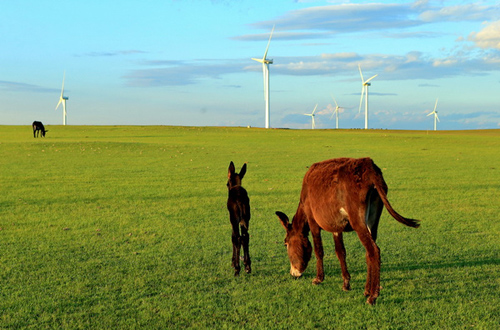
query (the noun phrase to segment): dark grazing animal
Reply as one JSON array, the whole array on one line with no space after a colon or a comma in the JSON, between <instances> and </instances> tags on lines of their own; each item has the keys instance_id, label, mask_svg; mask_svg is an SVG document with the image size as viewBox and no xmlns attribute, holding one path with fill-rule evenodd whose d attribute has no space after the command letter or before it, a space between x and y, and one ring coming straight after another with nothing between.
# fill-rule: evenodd
<instances>
[{"instance_id":1,"label":"dark grazing animal","mask_svg":"<svg viewBox=\"0 0 500 330\"><path fill-rule=\"evenodd\" d=\"M34 121L32 124L34 138L35 138L40 135L43 137L45 137L45 133L49 131L47 130L45 130L45 128L42 122L38 121ZM41 135L40 133L41 131Z\"/></svg>"},{"instance_id":2,"label":"dark grazing animal","mask_svg":"<svg viewBox=\"0 0 500 330\"><path fill-rule=\"evenodd\" d=\"M304 176L299 205L291 223L284 213L276 212L286 232L285 242L291 266L290 272L292 276L299 277L304 273L311 256L312 248L308 236L311 230L314 244L314 249L317 261L317 274L312 283L319 284L324 280L323 259L324 254L321 236L321 229L333 233L336 254L340 262L343 280L343 290L350 290L350 275L346 266L346 252L343 241L342 232L355 231L366 250L367 273L367 280L364 293L368 298L367 303L373 305L379 295L380 285L380 250L376 243L378 225L381 213L384 206L392 217L403 224L415 228L419 226L419 220L407 219L396 212L391 206L387 198L388 189L380 170L370 158L353 159L349 158L337 158L313 164Z\"/></svg>"},{"instance_id":3,"label":"dark grazing animal","mask_svg":"<svg viewBox=\"0 0 500 330\"><path fill-rule=\"evenodd\" d=\"M235 276L238 276L240 271L240 252L241 246L243 246L245 271L250 274L251 270L251 262L249 252L249 236L248 232L250 217L250 209L249 198L246 190L241 186L241 182L246 172L246 163L242 166L240 173L236 173L234 164L231 160L228 170L228 179L227 183L228 191L228 196L227 207L229 212L230 220L232 227L232 242L233 246L232 265L235 271Z\"/></svg>"}]
</instances>

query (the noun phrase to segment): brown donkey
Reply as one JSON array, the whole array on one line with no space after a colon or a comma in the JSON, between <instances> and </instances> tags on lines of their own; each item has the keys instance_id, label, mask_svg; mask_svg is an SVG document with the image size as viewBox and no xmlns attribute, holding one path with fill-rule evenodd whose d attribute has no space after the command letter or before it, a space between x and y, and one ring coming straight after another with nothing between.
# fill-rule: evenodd
<instances>
[{"instance_id":1,"label":"brown donkey","mask_svg":"<svg viewBox=\"0 0 500 330\"><path fill-rule=\"evenodd\" d=\"M250 216L250 209L249 198L246 190L241 186L241 182L246 172L246 163L242 166L240 173L236 173L234 164L231 160L228 171L228 180L227 184L228 190L228 196L227 207L229 212L231 225L232 225L232 241L233 247L232 266L235 270L235 276L238 276L240 271L240 252L241 246L243 246L245 271L250 274L251 270L251 262L249 254L249 236L248 231ZM241 236L240 233L240 227L241 229Z\"/></svg>"},{"instance_id":2,"label":"brown donkey","mask_svg":"<svg viewBox=\"0 0 500 330\"><path fill-rule=\"evenodd\" d=\"M418 220L404 218L392 208L387 198L388 189L380 170L370 158L353 159L349 158L337 158L313 164L304 176L299 205L291 223L284 213L276 212L286 230L285 242L291 266L290 274L295 277L300 277L306 268L311 256L312 248L308 238L309 230L312 233L317 264L317 274L312 283L319 284L324 280L323 259L324 254L321 236L321 229L333 233L336 254L340 262L344 284L342 290L350 290L350 276L346 264L346 252L343 241L342 232L355 231L366 250L367 278L364 294L368 297L367 302L373 305L379 295L380 285L380 250L376 243L378 225L381 213L384 206L392 217L403 224L415 228L419 226Z\"/></svg>"}]
</instances>

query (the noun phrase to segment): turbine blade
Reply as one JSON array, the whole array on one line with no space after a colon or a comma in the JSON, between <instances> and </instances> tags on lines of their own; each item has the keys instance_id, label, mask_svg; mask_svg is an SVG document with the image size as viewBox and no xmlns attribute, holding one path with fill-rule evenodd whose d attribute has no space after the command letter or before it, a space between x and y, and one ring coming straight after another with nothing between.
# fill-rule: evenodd
<instances>
[{"instance_id":1,"label":"turbine blade","mask_svg":"<svg viewBox=\"0 0 500 330\"><path fill-rule=\"evenodd\" d=\"M333 111L330 119L334 119L333 118L335 114L338 118L339 110L340 108L337 106L334 111Z\"/></svg>"},{"instance_id":2,"label":"turbine blade","mask_svg":"<svg viewBox=\"0 0 500 330\"><path fill-rule=\"evenodd\" d=\"M333 96L332 94L332 99L333 99L335 103L337 108L338 108L338 104L334 97Z\"/></svg>"},{"instance_id":3,"label":"turbine blade","mask_svg":"<svg viewBox=\"0 0 500 330\"><path fill-rule=\"evenodd\" d=\"M434 108L434 112L435 112L437 107L438 99L436 99L435 107Z\"/></svg>"},{"instance_id":4,"label":"turbine blade","mask_svg":"<svg viewBox=\"0 0 500 330\"><path fill-rule=\"evenodd\" d=\"M358 63L358 67L360 74L363 85L365 83L362 73L360 65Z\"/></svg>"},{"instance_id":5,"label":"turbine blade","mask_svg":"<svg viewBox=\"0 0 500 330\"><path fill-rule=\"evenodd\" d=\"M367 83L373 79L378 76L378 75L379 74L375 75L364 82L366 84Z\"/></svg>"},{"instance_id":6,"label":"turbine blade","mask_svg":"<svg viewBox=\"0 0 500 330\"><path fill-rule=\"evenodd\" d=\"M337 112L337 108L338 109L337 107L333 112L332 110L332 114L330 118L331 120Z\"/></svg>"},{"instance_id":7,"label":"turbine blade","mask_svg":"<svg viewBox=\"0 0 500 330\"><path fill-rule=\"evenodd\" d=\"M338 104L333 95L331 95L332 99L333 99L336 106L335 110L332 113L332 115L330 119L332 119L336 112L338 115L339 108Z\"/></svg>"},{"instance_id":8,"label":"turbine blade","mask_svg":"<svg viewBox=\"0 0 500 330\"><path fill-rule=\"evenodd\" d=\"M317 103L312 113L310 114L313 115L317 108L318 104Z\"/></svg>"},{"instance_id":9,"label":"turbine blade","mask_svg":"<svg viewBox=\"0 0 500 330\"><path fill-rule=\"evenodd\" d=\"M435 116L438 122L440 122L439 118L436 112Z\"/></svg>"},{"instance_id":10,"label":"turbine blade","mask_svg":"<svg viewBox=\"0 0 500 330\"><path fill-rule=\"evenodd\" d=\"M61 98L60 98L58 103L57 104L56 108L54 109L57 110L60 105L61 104L63 99Z\"/></svg>"},{"instance_id":11,"label":"turbine blade","mask_svg":"<svg viewBox=\"0 0 500 330\"><path fill-rule=\"evenodd\" d=\"M427 115L428 116L430 116L436 112L432 112Z\"/></svg>"},{"instance_id":12,"label":"turbine blade","mask_svg":"<svg viewBox=\"0 0 500 330\"><path fill-rule=\"evenodd\" d=\"M363 101L364 91L364 87L362 84L362 90L360 100L359 110L358 113L360 113Z\"/></svg>"},{"instance_id":13,"label":"turbine blade","mask_svg":"<svg viewBox=\"0 0 500 330\"><path fill-rule=\"evenodd\" d=\"M63 78L62 87L61 94L61 98L63 96L64 90L65 75L65 73L64 71Z\"/></svg>"},{"instance_id":14,"label":"turbine blade","mask_svg":"<svg viewBox=\"0 0 500 330\"><path fill-rule=\"evenodd\" d=\"M263 59L264 61L267 57L268 50L270 45L271 39L274 31L275 25L273 25L273 28L270 35L269 39L264 55Z\"/></svg>"}]
</instances>

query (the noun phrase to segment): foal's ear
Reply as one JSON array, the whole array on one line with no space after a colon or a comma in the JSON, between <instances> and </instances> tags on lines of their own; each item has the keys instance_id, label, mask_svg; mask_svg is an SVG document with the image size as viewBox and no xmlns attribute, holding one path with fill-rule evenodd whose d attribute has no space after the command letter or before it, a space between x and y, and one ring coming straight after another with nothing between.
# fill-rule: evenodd
<instances>
[{"instance_id":1,"label":"foal's ear","mask_svg":"<svg viewBox=\"0 0 500 330\"><path fill-rule=\"evenodd\" d=\"M228 170L228 177L229 177L233 174L235 173L235 167L233 162L231 160Z\"/></svg>"},{"instance_id":2,"label":"foal's ear","mask_svg":"<svg viewBox=\"0 0 500 330\"><path fill-rule=\"evenodd\" d=\"M240 179L240 180L243 179L244 176L246 172L247 167L245 162L241 169L239 173Z\"/></svg>"},{"instance_id":3,"label":"foal's ear","mask_svg":"<svg viewBox=\"0 0 500 330\"><path fill-rule=\"evenodd\" d=\"M288 232L289 229L289 220L286 214L282 213L282 212L277 211L275 212L278 217L279 218L282 225Z\"/></svg>"}]
</instances>

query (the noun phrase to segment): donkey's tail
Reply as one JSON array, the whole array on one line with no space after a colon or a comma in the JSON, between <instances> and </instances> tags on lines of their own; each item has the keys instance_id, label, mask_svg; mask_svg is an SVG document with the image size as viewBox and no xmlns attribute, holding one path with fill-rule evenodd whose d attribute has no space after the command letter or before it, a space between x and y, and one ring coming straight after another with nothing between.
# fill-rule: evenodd
<instances>
[{"instance_id":1,"label":"donkey's tail","mask_svg":"<svg viewBox=\"0 0 500 330\"><path fill-rule=\"evenodd\" d=\"M240 192L236 201L237 205L237 210L239 217L240 222L240 226L244 227L247 231L249 228L249 222L251 215L250 207L250 203L248 195L246 191L243 187L240 187L238 191Z\"/></svg>"},{"instance_id":2,"label":"donkey's tail","mask_svg":"<svg viewBox=\"0 0 500 330\"><path fill-rule=\"evenodd\" d=\"M388 188L381 171L372 161L373 166L373 170L371 174L371 179L385 207L391 216L399 222L409 227L418 228L420 225L418 220L407 218L404 217L395 211L392 207L387 197Z\"/></svg>"}]
</instances>

